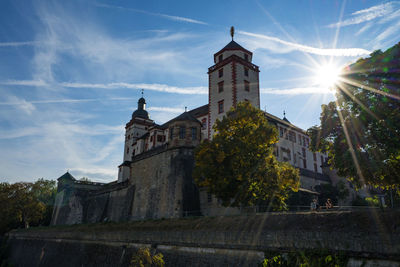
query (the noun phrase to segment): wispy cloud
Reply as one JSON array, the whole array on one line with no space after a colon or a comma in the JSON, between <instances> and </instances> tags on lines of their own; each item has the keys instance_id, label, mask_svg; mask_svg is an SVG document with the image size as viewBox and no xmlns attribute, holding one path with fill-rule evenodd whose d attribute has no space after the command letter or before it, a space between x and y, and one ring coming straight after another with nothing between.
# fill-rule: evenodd
<instances>
[{"instance_id":1,"label":"wispy cloud","mask_svg":"<svg viewBox=\"0 0 400 267\"><path fill-rule=\"evenodd\" d=\"M297 88L280 89L274 88L262 88L261 91L262 94L287 95L295 95L316 94L331 94L334 92L327 89L319 87L299 87Z\"/></svg>"},{"instance_id":2,"label":"wispy cloud","mask_svg":"<svg viewBox=\"0 0 400 267\"><path fill-rule=\"evenodd\" d=\"M150 111L165 112L179 114L179 113L183 113L185 109L183 108L179 108L163 107L149 107L148 110Z\"/></svg>"},{"instance_id":3,"label":"wispy cloud","mask_svg":"<svg viewBox=\"0 0 400 267\"><path fill-rule=\"evenodd\" d=\"M196 94L201 95L208 94L208 88L204 86L186 87L171 86L164 84L131 83L122 82L108 83L79 83L64 82L60 83L53 83L53 85L69 88L79 88L102 89L121 89L125 88L130 89L142 89L161 92L170 93L183 94L194 95ZM41 80L8 80L4 81L0 81L0 84L4 85L19 86L32 86L34 87L49 86L49 84ZM85 102L92 101L96 101L99 99L80 99L78 100L68 99L66 100L50 100L46 102L41 101L37 103L44 103L69 102L76 102L80 101Z\"/></svg>"},{"instance_id":4,"label":"wispy cloud","mask_svg":"<svg viewBox=\"0 0 400 267\"><path fill-rule=\"evenodd\" d=\"M29 46L33 46L39 44L39 42L33 41L27 41L25 42L0 42L0 47L12 47Z\"/></svg>"},{"instance_id":5,"label":"wispy cloud","mask_svg":"<svg viewBox=\"0 0 400 267\"><path fill-rule=\"evenodd\" d=\"M8 80L4 81L0 81L0 84L5 85L22 86L35 86L37 87L44 86L48 85L42 80Z\"/></svg>"},{"instance_id":6,"label":"wispy cloud","mask_svg":"<svg viewBox=\"0 0 400 267\"><path fill-rule=\"evenodd\" d=\"M179 16L167 15L168 14L155 13L143 10L118 6L109 5L101 3L96 3L95 5L99 7L115 9L126 10L149 15L154 16L156 16L171 20L181 22L191 23L204 25L208 25L207 23L202 21L184 17Z\"/></svg>"},{"instance_id":7,"label":"wispy cloud","mask_svg":"<svg viewBox=\"0 0 400 267\"><path fill-rule=\"evenodd\" d=\"M14 106L18 108L22 111L28 115L31 115L33 111L35 111L36 108L35 107L32 103L27 101L24 99L19 98L15 96L9 96L7 101L5 102L0 102L0 105L10 105Z\"/></svg>"},{"instance_id":8,"label":"wispy cloud","mask_svg":"<svg viewBox=\"0 0 400 267\"><path fill-rule=\"evenodd\" d=\"M138 89L144 89L154 91L170 93L185 94L208 94L208 88L200 86L196 87L180 87L161 84L131 83L125 83L121 82L119 83L93 84L89 83L61 83L62 86L72 88L92 88L115 89L121 88Z\"/></svg>"},{"instance_id":9,"label":"wispy cloud","mask_svg":"<svg viewBox=\"0 0 400 267\"><path fill-rule=\"evenodd\" d=\"M360 10L352 13L352 17L349 18L345 20L335 23L327 25L327 27L331 28L340 27L358 24L373 20L377 18L383 17L391 13L394 9L394 3L396 2L387 2L389 3L385 3L370 7L370 8Z\"/></svg>"},{"instance_id":10,"label":"wispy cloud","mask_svg":"<svg viewBox=\"0 0 400 267\"><path fill-rule=\"evenodd\" d=\"M260 34L252 33L244 31L238 31L238 33L248 36L263 40L267 40L281 44L290 49L284 52L288 52L292 50L296 50L304 52L318 55L331 56L355 56L366 55L372 52L361 48L355 48L333 49L329 49L317 48L296 43L290 42L271 36ZM270 45L269 47L267 43L260 41L255 43L256 46L255 49L260 48L266 49L270 49ZM277 48L279 53L279 50L283 51L281 48Z\"/></svg>"}]
</instances>

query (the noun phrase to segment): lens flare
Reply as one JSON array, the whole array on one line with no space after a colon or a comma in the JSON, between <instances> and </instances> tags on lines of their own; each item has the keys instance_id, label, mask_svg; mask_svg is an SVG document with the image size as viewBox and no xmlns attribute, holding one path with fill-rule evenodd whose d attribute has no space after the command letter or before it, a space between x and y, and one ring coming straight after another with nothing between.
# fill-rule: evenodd
<instances>
[{"instance_id":1,"label":"lens flare","mask_svg":"<svg viewBox=\"0 0 400 267\"><path fill-rule=\"evenodd\" d=\"M335 84L338 81L340 73L340 68L337 67L331 64L325 64L327 65L322 65L317 68L315 72L315 83L320 86L327 89L331 89Z\"/></svg>"}]
</instances>

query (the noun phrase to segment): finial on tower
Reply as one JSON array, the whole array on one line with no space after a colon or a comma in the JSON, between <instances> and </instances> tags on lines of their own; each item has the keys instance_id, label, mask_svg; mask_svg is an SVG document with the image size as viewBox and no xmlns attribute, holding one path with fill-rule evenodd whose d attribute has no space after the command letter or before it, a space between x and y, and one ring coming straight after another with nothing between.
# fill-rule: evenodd
<instances>
[{"instance_id":1,"label":"finial on tower","mask_svg":"<svg viewBox=\"0 0 400 267\"><path fill-rule=\"evenodd\" d=\"M286 113L284 109L283 114L285 118Z\"/></svg>"},{"instance_id":2,"label":"finial on tower","mask_svg":"<svg viewBox=\"0 0 400 267\"><path fill-rule=\"evenodd\" d=\"M234 32L235 30L233 26L231 26L230 30L230 34L232 38L232 42L234 37Z\"/></svg>"},{"instance_id":3,"label":"finial on tower","mask_svg":"<svg viewBox=\"0 0 400 267\"><path fill-rule=\"evenodd\" d=\"M141 94L143 98L144 93L144 89L141 89Z\"/></svg>"},{"instance_id":4,"label":"finial on tower","mask_svg":"<svg viewBox=\"0 0 400 267\"><path fill-rule=\"evenodd\" d=\"M187 112L187 107L185 105L185 112Z\"/></svg>"}]
</instances>

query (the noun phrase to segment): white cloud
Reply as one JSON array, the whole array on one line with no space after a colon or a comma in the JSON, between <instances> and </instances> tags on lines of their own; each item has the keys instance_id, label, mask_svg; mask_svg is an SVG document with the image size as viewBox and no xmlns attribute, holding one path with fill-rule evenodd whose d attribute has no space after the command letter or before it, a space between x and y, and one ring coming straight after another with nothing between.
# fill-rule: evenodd
<instances>
[{"instance_id":1,"label":"white cloud","mask_svg":"<svg viewBox=\"0 0 400 267\"><path fill-rule=\"evenodd\" d=\"M334 92L330 90L325 88L317 87L299 87L297 88L280 89L274 88L262 88L261 91L262 94L286 95L295 95L314 94L331 94Z\"/></svg>"},{"instance_id":2,"label":"white cloud","mask_svg":"<svg viewBox=\"0 0 400 267\"><path fill-rule=\"evenodd\" d=\"M179 108L163 107L150 107L146 110L160 112L165 112L177 114L182 113L184 112L184 108Z\"/></svg>"},{"instance_id":3,"label":"white cloud","mask_svg":"<svg viewBox=\"0 0 400 267\"><path fill-rule=\"evenodd\" d=\"M393 11L394 5L393 7L393 2L387 2L389 3L378 4L380 5L373 6L369 8L357 11L352 13L352 17L343 21L339 22L328 25L326 26L332 28L336 27L340 27L358 24L368 21L374 20L374 19L385 16L389 14Z\"/></svg>"},{"instance_id":4,"label":"white cloud","mask_svg":"<svg viewBox=\"0 0 400 267\"><path fill-rule=\"evenodd\" d=\"M254 49L260 48L265 49L271 49L268 43L265 42L265 40L271 41L285 46L285 48L278 46L275 47L274 51L279 52L289 52L293 50L296 50L304 52L318 55L331 56L355 56L366 55L372 52L361 48L355 48L333 49L329 49L317 48L296 43L285 41L278 38L261 34L252 33L243 31L238 31L238 33L258 39L258 41L253 43L256 47Z\"/></svg>"},{"instance_id":5,"label":"white cloud","mask_svg":"<svg viewBox=\"0 0 400 267\"><path fill-rule=\"evenodd\" d=\"M31 113L36 110L35 106L31 103L27 101L24 99L19 98L15 96L9 96L7 101L2 103L0 101L0 105L5 104L13 106L17 108L27 114L29 115L33 114Z\"/></svg>"},{"instance_id":6,"label":"white cloud","mask_svg":"<svg viewBox=\"0 0 400 267\"><path fill-rule=\"evenodd\" d=\"M44 86L48 85L42 80L8 80L4 81L0 81L0 84L5 85L22 86L35 86L37 87Z\"/></svg>"},{"instance_id":7,"label":"white cloud","mask_svg":"<svg viewBox=\"0 0 400 267\"><path fill-rule=\"evenodd\" d=\"M33 46L38 44L38 42L34 41L27 41L25 42L0 42L0 47L12 47L29 46Z\"/></svg>"},{"instance_id":8,"label":"white cloud","mask_svg":"<svg viewBox=\"0 0 400 267\"><path fill-rule=\"evenodd\" d=\"M182 22L198 24L204 25L208 25L207 23L202 21L184 17L178 16L169 15L165 14L149 12L144 10L137 9L110 5L100 3L96 3L96 6L101 7L115 9L131 11L139 13L148 14L146 15L156 16L164 18L175 21Z\"/></svg>"},{"instance_id":9,"label":"white cloud","mask_svg":"<svg viewBox=\"0 0 400 267\"><path fill-rule=\"evenodd\" d=\"M114 89L124 88L135 89L143 89L161 92L171 93L184 94L208 94L208 88L200 86L196 87L181 87L173 86L162 84L157 84L135 83L129 83L119 82L117 83L96 84L88 83L61 83L60 85L65 87L74 88L91 88Z\"/></svg>"},{"instance_id":10,"label":"white cloud","mask_svg":"<svg viewBox=\"0 0 400 267\"><path fill-rule=\"evenodd\" d=\"M123 88L132 89L144 89L154 91L169 93L183 94L187 94L192 95L197 94L201 95L208 94L208 88L204 86L186 87L171 86L164 84L131 83L122 82L108 83L76 83L66 82L58 83L54 82L53 85L69 88L79 88L102 89L119 89ZM6 85L19 86L31 86L35 87L48 86L50 85L41 80L9 80L5 81L0 81L0 84ZM32 101L32 103L58 103L77 102L81 102L100 101L100 99L53 99L55 100ZM110 98L116 100L129 100L132 98Z\"/></svg>"}]
</instances>

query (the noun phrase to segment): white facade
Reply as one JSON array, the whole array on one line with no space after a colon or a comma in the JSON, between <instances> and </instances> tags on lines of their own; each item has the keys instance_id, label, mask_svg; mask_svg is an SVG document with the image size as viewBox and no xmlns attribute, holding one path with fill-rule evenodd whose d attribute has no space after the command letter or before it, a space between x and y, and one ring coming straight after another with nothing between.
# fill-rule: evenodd
<instances>
[{"instance_id":1,"label":"white facade","mask_svg":"<svg viewBox=\"0 0 400 267\"><path fill-rule=\"evenodd\" d=\"M212 139L213 131L212 126L218 118L220 121L232 107L236 107L237 103L244 101L248 101L254 106L259 108L260 104L259 87L259 67L251 63L252 57L252 53L248 51L233 41L214 55L214 65L210 67L208 72L209 78L209 96L208 139Z\"/></svg>"}]
</instances>

